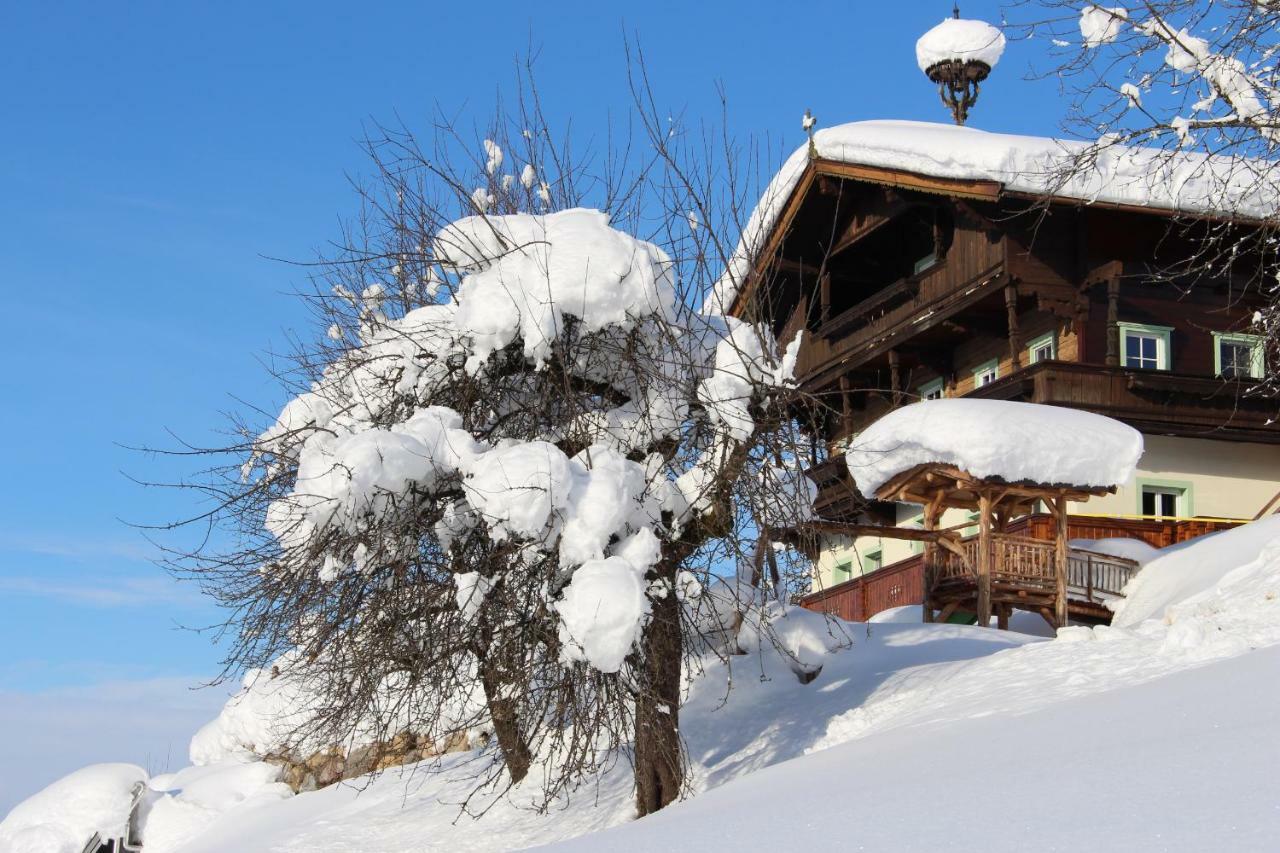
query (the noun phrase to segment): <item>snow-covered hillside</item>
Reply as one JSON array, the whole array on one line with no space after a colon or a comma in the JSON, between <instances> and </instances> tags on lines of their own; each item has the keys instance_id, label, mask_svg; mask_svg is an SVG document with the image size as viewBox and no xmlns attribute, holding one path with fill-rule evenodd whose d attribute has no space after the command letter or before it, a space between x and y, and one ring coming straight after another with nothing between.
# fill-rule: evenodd
<instances>
[{"instance_id":1,"label":"snow-covered hillside","mask_svg":"<svg viewBox=\"0 0 1280 853\"><path fill-rule=\"evenodd\" d=\"M1267 850L1280 832L1280 794L1273 778L1280 752L1275 736L1280 710L1280 517L1173 548L1145 565L1113 627L1067 629L1055 640L965 626L888 622L839 625L852 644L825 657L819 677L803 686L783 659L767 649L712 666L693 685L681 718L693 772L689 799L652 817L633 822L630 768L618 767L548 815L531 813L520 788L495 802L472 800L473 811L492 806L480 821L460 813L479 754L445 755L436 774L423 765L291 797L261 763L214 765L156 779L143 826L146 851L502 851L547 844L566 850L1013 849L1188 850ZM23 840L39 838L39 810L19 807L0 827L0 852L41 851Z\"/></svg>"}]
</instances>

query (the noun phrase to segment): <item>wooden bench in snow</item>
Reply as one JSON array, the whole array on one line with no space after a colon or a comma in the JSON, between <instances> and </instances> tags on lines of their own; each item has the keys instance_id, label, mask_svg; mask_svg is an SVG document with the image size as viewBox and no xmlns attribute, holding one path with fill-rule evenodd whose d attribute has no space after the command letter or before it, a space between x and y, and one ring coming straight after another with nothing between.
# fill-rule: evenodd
<instances>
[{"instance_id":1,"label":"wooden bench in snow","mask_svg":"<svg viewBox=\"0 0 1280 853\"><path fill-rule=\"evenodd\" d=\"M127 820L115 837L104 839L97 831L86 843L82 853L140 853L143 848L138 838L138 814L140 805L147 786L145 782L138 782L133 789Z\"/></svg>"}]
</instances>

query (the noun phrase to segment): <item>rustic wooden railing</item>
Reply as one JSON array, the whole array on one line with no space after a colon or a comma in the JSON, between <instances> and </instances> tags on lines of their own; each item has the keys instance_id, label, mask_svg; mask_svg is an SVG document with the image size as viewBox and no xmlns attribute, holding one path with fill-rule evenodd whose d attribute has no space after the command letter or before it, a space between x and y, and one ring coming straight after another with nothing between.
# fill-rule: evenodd
<instances>
[{"instance_id":1,"label":"rustic wooden railing","mask_svg":"<svg viewBox=\"0 0 1280 853\"><path fill-rule=\"evenodd\" d=\"M994 585L1005 585L1032 591L1054 592L1056 586L1056 549L1053 542L1007 534L992 534L992 581ZM1074 598L1100 604L1104 599L1119 596L1139 565L1134 561L1102 553L1072 548L1068 554L1068 593ZM963 556L952 551L940 551L933 565L935 584L975 583L978 557L978 541L975 536L960 542Z\"/></svg>"},{"instance_id":2,"label":"rustic wooden railing","mask_svg":"<svg viewBox=\"0 0 1280 853\"><path fill-rule=\"evenodd\" d=\"M1103 603L1104 599L1120 597L1126 585L1139 568L1135 561L1081 549L1071 549L1068 562L1068 595L1095 603Z\"/></svg>"},{"instance_id":3,"label":"rustic wooden railing","mask_svg":"<svg viewBox=\"0 0 1280 853\"><path fill-rule=\"evenodd\" d=\"M864 621L884 609L922 602L923 593L923 556L916 555L869 574L813 592L801 599L802 606L834 614L850 621ZM1016 520L1010 526L1013 533L992 535L997 550L995 566L1005 565L1001 558L1021 567L1019 583L1052 588L1055 583L1051 517L1035 515ZM1069 534L1072 538L1095 539L1123 536L1141 539L1158 548L1201 534L1234 526L1228 523L1114 519L1072 516L1069 521ZM1119 596L1136 569L1136 564L1118 557L1073 548L1069 554L1068 589L1072 598L1100 604L1106 599ZM977 540L973 538L961 542L965 557L940 549L935 554L934 583L972 583L969 566L976 566ZM992 581L1000 582L1003 572L998 567Z\"/></svg>"}]
</instances>

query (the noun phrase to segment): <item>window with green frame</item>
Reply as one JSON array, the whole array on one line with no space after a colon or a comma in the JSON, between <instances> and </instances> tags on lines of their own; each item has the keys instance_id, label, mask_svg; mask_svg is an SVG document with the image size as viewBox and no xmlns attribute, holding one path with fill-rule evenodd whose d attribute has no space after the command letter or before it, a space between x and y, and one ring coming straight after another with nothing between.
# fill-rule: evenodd
<instances>
[{"instance_id":1,"label":"window with green frame","mask_svg":"<svg viewBox=\"0 0 1280 853\"><path fill-rule=\"evenodd\" d=\"M938 378L928 382L924 383L918 387L917 393L921 400L941 399L944 395L944 383L942 378Z\"/></svg>"},{"instance_id":2,"label":"window with green frame","mask_svg":"<svg viewBox=\"0 0 1280 853\"><path fill-rule=\"evenodd\" d=\"M1029 341L1027 347L1028 363L1033 364L1044 361L1052 360L1057 358L1057 339L1056 332L1051 331Z\"/></svg>"},{"instance_id":3,"label":"window with green frame","mask_svg":"<svg viewBox=\"0 0 1280 853\"><path fill-rule=\"evenodd\" d=\"M978 366L973 370L974 384L975 388L982 387L996 381L999 377L999 363L998 359L993 359Z\"/></svg>"},{"instance_id":4,"label":"window with green frame","mask_svg":"<svg viewBox=\"0 0 1280 853\"><path fill-rule=\"evenodd\" d=\"M883 554L882 547L875 547L865 552L862 556L862 574L867 574L879 570L883 564L882 560Z\"/></svg>"},{"instance_id":5,"label":"window with green frame","mask_svg":"<svg viewBox=\"0 0 1280 853\"><path fill-rule=\"evenodd\" d=\"M1122 364L1126 367L1138 369L1161 370L1171 370L1171 327L1124 322L1119 322L1118 326L1120 341L1120 352Z\"/></svg>"},{"instance_id":6,"label":"window with green frame","mask_svg":"<svg viewBox=\"0 0 1280 853\"><path fill-rule=\"evenodd\" d=\"M851 579L853 575L853 556L839 559L835 564L832 573L832 581L837 584Z\"/></svg>"},{"instance_id":7,"label":"window with green frame","mask_svg":"<svg viewBox=\"0 0 1280 853\"><path fill-rule=\"evenodd\" d=\"M912 529L923 529L923 512L921 512L901 524L901 526ZM923 542L917 541L910 541L909 546L912 553L917 554L923 552Z\"/></svg>"},{"instance_id":8,"label":"window with green frame","mask_svg":"<svg viewBox=\"0 0 1280 853\"><path fill-rule=\"evenodd\" d=\"M1140 478L1137 481L1139 503L1138 513L1143 516L1162 518L1190 517L1194 515L1194 485L1188 481Z\"/></svg>"},{"instance_id":9,"label":"window with green frame","mask_svg":"<svg viewBox=\"0 0 1280 853\"><path fill-rule=\"evenodd\" d=\"M1214 332L1213 337L1215 374L1224 378L1261 378L1263 374L1263 340L1260 336L1237 333L1224 333Z\"/></svg>"}]
</instances>

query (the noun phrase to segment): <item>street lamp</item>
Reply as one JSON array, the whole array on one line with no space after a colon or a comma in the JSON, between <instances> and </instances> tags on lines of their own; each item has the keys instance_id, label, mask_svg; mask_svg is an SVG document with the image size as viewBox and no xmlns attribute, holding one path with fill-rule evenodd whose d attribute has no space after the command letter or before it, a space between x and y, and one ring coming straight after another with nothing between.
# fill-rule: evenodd
<instances>
[{"instance_id":1,"label":"street lamp","mask_svg":"<svg viewBox=\"0 0 1280 853\"><path fill-rule=\"evenodd\" d=\"M938 87L942 101L950 111L956 124L964 125L970 109L977 101L981 82L985 80L1002 55L1006 41L1000 30L984 21L961 19L955 6L952 18L946 19L923 35L916 43L916 54L919 67Z\"/></svg>"}]
</instances>

